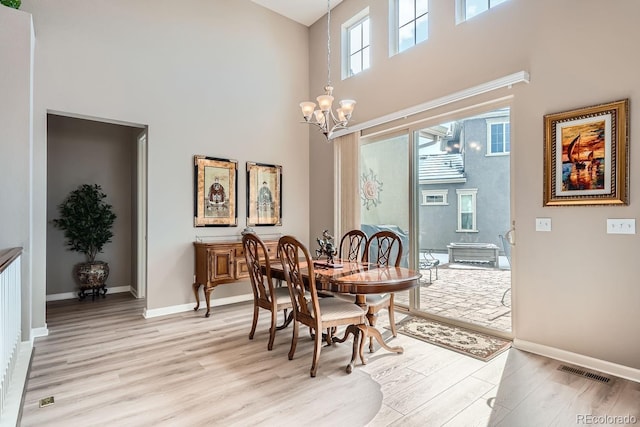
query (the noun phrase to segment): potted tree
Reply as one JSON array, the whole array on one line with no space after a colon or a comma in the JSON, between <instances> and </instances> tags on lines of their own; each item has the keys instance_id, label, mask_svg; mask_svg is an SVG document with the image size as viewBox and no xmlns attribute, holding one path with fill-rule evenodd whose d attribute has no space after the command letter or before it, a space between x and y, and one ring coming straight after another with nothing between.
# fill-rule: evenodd
<instances>
[{"instance_id":1,"label":"potted tree","mask_svg":"<svg viewBox=\"0 0 640 427\"><path fill-rule=\"evenodd\" d=\"M112 210L112 206L104 201L107 196L103 193L100 184L83 184L71 192L67 197L58 207L60 217L53 220L54 226L64 231L65 243L69 250L85 254L86 262L80 263L75 266L74 273L80 285L79 299L84 299L86 291L90 290L94 298L102 291L103 298L107 292L105 282L109 274L109 265L105 262L95 260L97 254L101 253L105 244L111 241L113 236L112 227L116 217Z\"/></svg>"},{"instance_id":2,"label":"potted tree","mask_svg":"<svg viewBox=\"0 0 640 427\"><path fill-rule=\"evenodd\" d=\"M19 9L21 5L21 0L0 0L0 4L1 4L8 7L16 9Z\"/></svg>"}]
</instances>

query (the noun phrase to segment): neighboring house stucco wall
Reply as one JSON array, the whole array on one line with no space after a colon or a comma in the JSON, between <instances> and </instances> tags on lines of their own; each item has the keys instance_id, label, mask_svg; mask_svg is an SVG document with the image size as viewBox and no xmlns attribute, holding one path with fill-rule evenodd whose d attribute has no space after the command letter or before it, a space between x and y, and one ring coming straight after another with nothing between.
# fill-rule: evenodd
<instances>
[{"instance_id":1,"label":"neighboring house stucco wall","mask_svg":"<svg viewBox=\"0 0 640 427\"><path fill-rule=\"evenodd\" d=\"M454 242L493 243L502 249L502 244L499 235L504 235L510 226L510 185L509 181L510 163L510 154L488 155L487 117L474 117L458 121L462 128L460 142L462 154L452 155L438 155L444 159L462 160L460 175L464 177L464 183L457 176L449 180L441 179L435 184L423 183L419 186L418 196L419 228L419 250L430 250L441 253L446 253L448 244ZM476 229L472 231L458 231L459 202L457 191L462 189L476 189ZM422 194L426 190L447 190L447 205L424 205ZM426 173L420 175L420 181L438 180L438 175ZM422 155L420 162L428 161L428 155Z\"/></svg>"}]
</instances>

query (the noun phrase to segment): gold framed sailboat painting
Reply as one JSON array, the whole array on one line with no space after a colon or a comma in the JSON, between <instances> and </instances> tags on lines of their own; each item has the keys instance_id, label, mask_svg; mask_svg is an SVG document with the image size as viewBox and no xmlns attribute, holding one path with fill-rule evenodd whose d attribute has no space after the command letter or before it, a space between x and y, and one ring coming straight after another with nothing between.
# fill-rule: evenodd
<instances>
[{"instance_id":1,"label":"gold framed sailboat painting","mask_svg":"<svg viewBox=\"0 0 640 427\"><path fill-rule=\"evenodd\" d=\"M617 101L544 116L544 179L543 206L576 205L627 205L629 188L628 175L629 163L629 99Z\"/></svg>"}]
</instances>

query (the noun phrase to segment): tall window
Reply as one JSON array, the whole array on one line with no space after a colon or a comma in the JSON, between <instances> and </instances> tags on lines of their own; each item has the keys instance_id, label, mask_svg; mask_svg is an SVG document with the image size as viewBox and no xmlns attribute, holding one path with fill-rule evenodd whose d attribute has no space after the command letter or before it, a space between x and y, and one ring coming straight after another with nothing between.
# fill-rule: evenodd
<instances>
[{"instance_id":1,"label":"tall window","mask_svg":"<svg viewBox=\"0 0 640 427\"><path fill-rule=\"evenodd\" d=\"M370 42L369 21L369 17L367 16L347 28L348 62L348 71L347 76L351 76L359 73L364 70L369 68L370 64Z\"/></svg>"},{"instance_id":2,"label":"tall window","mask_svg":"<svg viewBox=\"0 0 640 427\"><path fill-rule=\"evenodd\" d=\"M427 40L428 36L428 0L395 0L395 9L397 36L397 43L396 48L398 53L403 51L421 42Z\"/></svg>"},{"instance_id":3,"label":"tall window","mask_svg":"<svg viewBox=\"0 0 640 427\"><path fill-rule=\"evenodd\" d=\"M476 221L476 203L477 189L459 189L456 190L458 198L458 232L477 232Z\"/></svg>"},{"instance_id":4,"label":"tall window","mask_svg":"<svg viewBox=\"0 0 640 427\"><path fill-rule=\"evenodd\" d=\"M457 23L470 19L475 16L488 10L508 0L457 0Z\"/></svg>"},{"instance_id":5,"label":"tall window","mask_svg":"<svg viewBox=\"0 0 640 427\"><path fill-rule=\"evenodd\" d=\"M508 121L500 120L487 120L487 129L488 133L487 138L489 142L487 147L488 149L488 154L505 154L510 152L510 124Z\"/></svg>"}]
</instances>

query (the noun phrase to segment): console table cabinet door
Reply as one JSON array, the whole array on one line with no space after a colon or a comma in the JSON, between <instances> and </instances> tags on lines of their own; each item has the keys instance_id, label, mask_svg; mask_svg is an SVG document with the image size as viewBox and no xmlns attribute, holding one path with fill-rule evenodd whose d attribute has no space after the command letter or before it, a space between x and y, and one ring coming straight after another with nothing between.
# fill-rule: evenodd
<instances>
[{"instance_id":1,"label":"console table cabinet door","mask_svg":"<svg viewBox=\"0 0 640 427\"><path fill-rule=\"evenodd\" d=\"M208 281L211 282L232 281L236 279L233 268L234 260L234 251L233 247L228 249L208 249L208 259L211 264L209 270L210 276Z\"/></svg>"}]
</instances>

